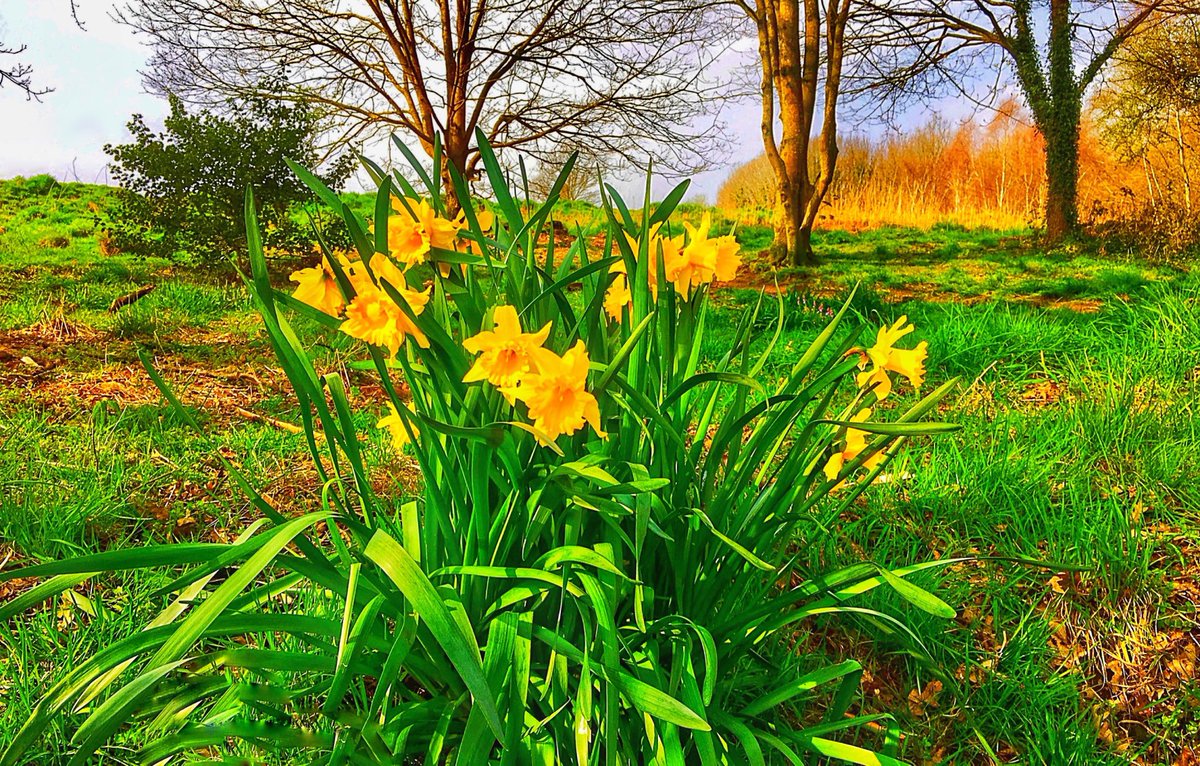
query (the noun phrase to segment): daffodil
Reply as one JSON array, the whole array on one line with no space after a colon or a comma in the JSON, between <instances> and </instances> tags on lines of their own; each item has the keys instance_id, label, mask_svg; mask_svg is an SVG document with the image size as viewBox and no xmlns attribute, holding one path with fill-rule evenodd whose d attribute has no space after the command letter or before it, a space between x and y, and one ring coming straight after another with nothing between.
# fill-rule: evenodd
<instances>
[{"instance_id":1,"label":"daffodil","mask_svg":"<svg viewBox=\"0 0 1200 766\"><path fill-rule=\"evenodd\" d=\"M516 309L512 306L504 305L496 308L494 315L494 330L482 331L463 341L463 346L468 352L481 355L463 379L467 383L485 380L504 390L517 384L521 377L532 369L534 350L543 346L551 331L551 323L547 323L537 333L523 333Z\"/></svg>"},{"instance_id":2,"label":"daffodil","mask_svg":"<svg viewBox=\"0 0 1200 766\"><path fill-rule=\"evenodd\" d=\"M495 224L495 215L484 207L475 211L476 220L479 226L480 231L485 234L491 232ZM480 243L473 239L467 241L467 247L470 252L476 254L482 254L482 249ZM459 217L462 221L464 230L466 226L465 213L460 213Z\"/></svg>"},{"instance_id":3,"label":"daffodil","mask_svg":"<svg viewBox=\"0 0 1200 766\"><path fill-rule=\"evenodd\" d=\"M612 266L609 272L618 274L606 292L604 300L604 311L615 321L620 321L623 308L632 305L632 296L626 264L622 259ZM648 244L649 262L645 270L652 297L656 300L658 292L657 278L658 272L657 259L661 248L666 263L677 256L681 239L672 240L657 235L660 224L651 229ZM640 255L640 240L626 232L622 232L635 256Z\"/></svg>"},{"instance_id":4,"label":"daffodil","mask_svg":"<svg viewBox=\"0 0 1200 766\"><path fill-rule=\"evenodd\" d=\"M582 341L578 342L561 357L544 348L533 348L534 367L536 371L526 374L515 388L509 389L509 394L525 403L540 441L549 444L561 435L574 433L588 423L601 438L607 436L601 429L598 402L586 388L589 360L586 348Z\"/></svg>"},{"instance_id":5,"label":"daffodil","mask_svg":"<svg viewBox=\"0 0 1200 766\"><path fill-rule=\"evenodd\" d=\"M684 225L690 235L687 244L681 247L677 242L667 240L674 246L669 249L664 246L664 273L680 295L687 297L692 290L712 281L715 273L717 248L714 241L707 239L707 233L710 222L707 214L698 229L685 222Z\"/></svg>"},{"instance_id":6,"label":"daffodil","mask_svg":"<svg viewBox=\"0 0 1200 766\"><path fill-rule=\"evenodd\" d=\"M402 271L391 258L384 254L376 252L370 260L370 267L377 281L386 281L396 289L407 288L407 282Z\"/></svg>"},{"instance_id":7,"label":"daffodil","mask_svg":"<svg viewBox=\"0 0 1200 766\"><path fill-rule=\"evenodd\" d=\"M493 228L495 224L495 215L489 210L485 208L481 208L475 211L477 222L481 231L485 233L490 232Z\"/></svg>"},{"instance_id":8,"label":"daffodil","mask_svg":"<svg viewBox=\"0 0 1200 766\"><path fill-rule=\"evenodd\" d=\"M448 250L453 250L458 232L466 226L465 218L461 212L455 220L449 220L438 216L432 207L426 201L420 200L412 204L412 210L430 247Z\"/></svg>"},{"instance_id":9,"label":"daffodil","mask_svg":"<svg viewBox=\"0 0 1200 766\"><path fill-rule=\"evenodd\" d=\"M632 294L630 290L625 263L621 260L612 267L611 272L617 275L609 286L604 297L604 311L615 321L620 321L623 309L632 304Z\"/></svg>"},{"instance_id":10,"label":"daffodil","mask_svg":"<svg viewBox=\"0 0 1200 766\"><path fill-rule=\"evenodd\" d=\"M344 272L354 289L355 295L361 294L365 291L377 289L375 284L361 260L347 260L343 262Z\"/></svg>"},{"instance_id":11,"label":"daffodil","mask_svg":"<svg viewBox=\"0 0 1200 766\"><path fill-rule=\"evenodd\" d=\"M328 260L323 257L320 265L292 272L289 278L291 282L296 282L298 286L293 295L296 299L331 316L339 316L345 306L345 300L339 288Z\"/></svg>"},{"instance_id":12,"label":"daffodil","mask_svg":"<svg viewBox=\"0 0 1200 766\"><path fill-rule=\"evenodd\" d=\"M414 220L406 211L400 210L388 218L388 248L392 259L409 267L424 262L429 252L429 241L424 234L418 221Z\"/></svg>"},{"instance_id":13,"label":"daffodil","mask_svg":"<svg viewBox=\"0 0 1200 766\"><path fill-rule=\"evenodd\" d=\"M717 281L730 281L734 278L741 265L740 246L733 235L724 235L713 240L716 248L715 269L715 277Z\"/></svg>"},{"instance_id":14,"label":"daffodil","mask_svg":"<svg viewBox=\"0 0 1200 766\"><path fill-rule=\"evenodd\" d=\"M866 449L866 439L868 432L855 428L847 427L842 448L830 456L823 469L827 479L831 481L835 480L841 472L845 464L854 460ZM869 470L875 468L885 457L882 451L870 456L862 465ZM851 418L851 422L865 422L870 416L871 408L863 408ZM841 482L835 488L843 486Z\"/></svg>"},{"instance_id":15,"label":"daffodil","mask_svg":"<svg viewBox=\"0 0 1200 766\"><path fill-rule=\"evenodd\" d=\"M925 361L927 357L927 344L924 340L912 349L894 348L897 342L916 328L907 323L907 316L902 316L892 325L879 328L875 345L864 350L865 356L860 366L864 370L857 375L857 382L860 387L874 386L874 392L880 401L892 391L892 382L888 372L893 372L906 377L915 388L919 388L923 382ZM870 363L871 369L865 369Z\"/></svg>"},{"instance_id":16,"label":"daffodil","mask_svg":"<svg viewBox=\"0 0 1200 766\"><path fill-rule=\"evenodd\" d=\"M661 245L665 261L675 252L671 240L658 234L661 224L657 224L650 230L647 245L647 250L649 261L644 270L653 297L657 300L658 288L658 258ZM633 236L627 232L623 232L635 257L639 256L641 251L641 244L640 239ZM622 261L619 265L623 274L625 272L625 267Z\"/></svg>"},{"instance_id":17,"label":"daffodil","mask_svg":"<svg viewBox=\"0 0 1200 766\"><path fill-rule=\"evenodd\" d=\"M393 258L410 267L429 259L432 249L456 250L457 236L468 226L463 210L452 220L441 217L425 200L407 198L394 204L394 213L389 219L389 245ZM494 218L490 212L483 210L476 212L482 230L489 230L494 223ZM438 268L443 277L449 275L452 264L439 261Z\"/></svg>"},{"instance_id":18,"label":"daffodil","mask_svg":"<svg viewBox=\"0 0 1200 766\"><path fill-rule=\"evenodd\" d=\"M388 401L389 414L380 419L375 428L388 430L392 439L393 446L396 451L402 450L410 441L409 433L406 429L402 418L393 404ZM409 425L414 435L419 434L419 430L409 417Z\"/></svg>"},{"instance_id":19,"label":"daffodil","mask_svg":"<svg viewBox=\"0 0 1200 766\"><path fill-rule=\"evenodd\" d=\"M339 328L350 336L374 345L386 347L394 357L408 337L412 337L423 348L429 347L429 341L422 331L392 299L388 294L378 287L371 286L361 290L346 310L346 319ZM430 289L421 292L394 285L398 294L408 305L414 316L422 313L429 299Z\"/></svg>"}]
</instances>

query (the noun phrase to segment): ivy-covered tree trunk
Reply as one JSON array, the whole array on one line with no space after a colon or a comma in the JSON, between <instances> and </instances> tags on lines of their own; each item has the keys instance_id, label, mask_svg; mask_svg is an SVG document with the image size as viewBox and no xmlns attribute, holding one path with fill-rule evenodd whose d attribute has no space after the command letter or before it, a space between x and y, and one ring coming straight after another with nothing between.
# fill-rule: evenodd
<instances>
[{"instance_id":1,"label":"ivy-covered tree trunk","mask_svg":"<svg viewBox=\"0 0 1200 766\"><path fill-rule=\"evenodd\" d=\"M1079 225L1077 195L1079 171L1078 160L1079 118L1077 109L1074 114L1061 114L1043 128L1045 147L1047 184L1045 218L1047 237L1052 240L1060 240L1074 232Z\"/></svg>"},{"instance_id":2,"label":"ivy-covered tree trunk","mask_svg":"<svg viewBox=\"0 0 1200 766\"><path fill-rule=\"evenodd\" d=\"M1072 46L1072 28L1070 0L1050 0L1049 67L1049 100L1043 106L1038 120L1045 144L1047 190L1046 203L1046 234L1050 240L1059 240L1075 231L1078 224L1077 193L1079 171L1078 154L1082 93L1075 76Z\"/></svg>"},{"instance_id":3,"label":"ivy-covered tree trunk","mask_svg":"<svg viewBox=\"0 0 1200 766\"><path fill-rule=\"evenodd\" d=\"M994 56L1011 64L1026 104L1045 143L1045 220L1048 239L1060 239L1073 233L1079 226L1078 202L1080 125L1084 95L1123 47L1174 18L1195 14L1198 0L1123 0L1111 3L1094 0L856 0L862 10L854 27L859 36L856 44L879 69L868 76L870 86L895 94L928 94L932 85L948 84L965 93L980 84L977 67L967 65L973 56L985 61ZM1190 71L1186 54L1183 66L1170 68ZM1166 72L1160 61L1152 68Z\"/></svg>"}]
</instances>

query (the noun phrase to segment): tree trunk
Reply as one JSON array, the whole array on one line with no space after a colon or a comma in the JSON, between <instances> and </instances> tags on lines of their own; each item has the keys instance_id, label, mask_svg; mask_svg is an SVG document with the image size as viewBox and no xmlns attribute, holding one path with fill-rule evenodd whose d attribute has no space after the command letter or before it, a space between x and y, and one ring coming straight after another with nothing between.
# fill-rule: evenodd
<instances>
[{"instance_id":1,"label":"tree trunk","mask_svg":"<svg viewBox=\"0 0 1200 766\"><path fill-rule=\"evenodd\" d=\"M1075 77L1072 26L1069 0L1050 0L1050 28L1048 52L1048 70L1049 102L1043 102L1038 121L1045 143L1047 189L1046 208L1046 234L1050 240L1057 241L1075 232L1078 222L1077 196L1078 174L1078 150L1082 104L1082 93Z\"/></svg>"},{"instance_id":2,"label":"tree trunk","mask_svg":"<svg viewBox=\"0 0 1200 766\"><path fill-rule=\"evenodd\" d=\"M797 231L791 250L793 266L817 266L817 259L811 243L812 231L811 225L802 225Z\"/></svg>"},{"instance_id":3,"label":"tree trunk","mask_svg":"<svg viewBox=\"0 0 1200 766\"><path fill-rule=\"evenodd\" d=\"M1176 106L1174 113L1178 151L1178 155L1182 176L1184 190L1185 208L1190 214L1193 208L1191 177L1187 160L1187 147L1180 111Z\"/></svg>"},{"instance_id":4,"label":"tree trunk","mask_svg":"<svg viewBox=\"0 0 1200 766\"><path fill-rule=\"evenodd\" d=\"M1046 236L1053 241L1060 240L1076 231L1078 223L1077 196L1078 174L1078 142L1079 126L1077 116L1074 121L1065 120L1066 124L1048 126L1043 130L1045 144L1047 186L1046 209Z\"/></svg>"},{"instance_id":5,"label":"tree trunk","mask_svg":"<svg viewBox=\"0 0 1200 766\"><path fill-rule=\"evenodd\" d=\"M439 168L443 193L448 215L453 216L457 214L461 207L449 168L452 164L462 178L467 179L467 158L469 146L466 137L462 135L461 130L454 133L446 135L446 143L443 148L442 168Z\"/></svg>"},{"instance_id":6,"label":"tree trunk","mask_svg":"<svg viewBox=\"0 0 1200 766\"><path fill-rule=\"evenodd\" d=\"M815 100L819 44L819 16L814 19L816 0L787 0L764 0L764 17L759 26L764 65L762 126L765 146L775 172L778 198L778 208L773 254L777 263L799 265L812 264L813 254L809 243L811 227L806 220L806 209L812 194L808 157ZM776 98L778 103L778 120L781 132L780 139L775 142L774 131Z\"/></svg>"},{"instance_id":7,"label":"tree trunk","mask_svg":"<svg viewBox=\"0 0 1200 766\"><path fill-rule=\"evenodd\" d=\"M780 184L778 191L779 201L775 224L775 235L772 251L776 263L794 266L808 266L816 264L815 254L811 246L811 225L806 222L806 209L807 195L801 190L795 190L789 185Z\"/></svg>"}]
</instances>

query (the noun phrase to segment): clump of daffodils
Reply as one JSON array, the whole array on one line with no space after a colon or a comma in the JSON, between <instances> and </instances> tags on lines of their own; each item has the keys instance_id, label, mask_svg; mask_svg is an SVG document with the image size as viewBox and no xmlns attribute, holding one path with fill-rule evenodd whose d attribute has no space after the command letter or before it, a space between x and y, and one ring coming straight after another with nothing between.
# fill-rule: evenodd
<instances>
[{"instance_id":1,"label":"clump of daffodils","mask_svg":"<svg viewBox=\"0 0 1200 766\"><path fill-rule=\"evenodd\" d=\"M688 298L701 287L716 281L731 281L741 265L740 249L733 235L710 237L711 215L706 213L697 227L684 222L685 234L669 237L660 234L661 224L650 230L647 250L650 262L645 270L652 296L657 298L658 288L657 256L662 253L664 275L680 296ZM618 275L609 288L604 299L605 312L613 319L619 321L625 308L633 304L625 263L617 263L613 270ZM640 240L625 232L628 244L634 253L640 252Z\"/></svg>"},{"instance_id":2,"label":"clump of daffodils","mask_svg":"<svg viewBox=\"0 0 1200 766\"><path fill-rule=\"evenodd\" d=\"M878 403L888 397L894 391L891 373L907 379L914 389L919 389L924 380L928 344L924 340L911 349L898 348L895 344L915 329L908 321L906 316L901 316L894 324L881 326L878 330L875 343L871 347L853 350L860 358L856 382L860 390L861 398L871 394ZM824 473L830 481L836 480L846 465L857 458L866 450L868 431L847 426L840 446L836 446L824 466ZM862 468L872 470L884 461L884 454L878 451L863 462ZM864 407L851 417L851 422L867 422L872 412L872 408Z\"/></svg>"},{"instance_id":3,"label":"clump of daffodils","mask_svg":"<svg viewBox=\"0 0 1200 766\"><path fill-rule=\"evenodd\" d=\"M292 272L290 279L298 285L292 297L330 316L344 319L338 329L354 338L388 350L394 358L410 338L422 348L429 348L429 340L414 319L422 314L431 297L431 284L419 290L409 286L409 270L427 263L436 263L441 277L449 277L450 266L434 257L437 250L476 249L476 243L459 240L467 225L463 212L452 220L441 216L424 200L396 199L387 226L387 252L376 252L366 264L346 251L333 254L353 293L345 295L336 270L325 256L317 266ZM590 361L585 344L579 340L561 355L546 347L554 323L530 332L523 330L517 308L505 304L492 310L492 328L463 339L462 348L477 357L462 382L491 384L511 406L523 406L531 423L528 428L542 444L550 445L561 435L570 435L589 425L600 438L606 437L601 425L599 402L587 388ZM705 214L698 227L684 222L685 233L670 238L659 234L659 226L651 230L648 248L655 258L662 252L666 278L685 299L709 282L732 280L741 264L739 247L732 235L710 237L711 215ZM604 301L605 312L617 321L632 301L625 264L618 263ZM390 413L379 420L378 427L389 431L398 450L412 439L399 412L390 404ZM482 229L491 229L495 219L487 210L476 211ZM651 289L657 297L657 267L646 269ZM638 253L640 241L626 233L630 247Z\"/></svg>"},{"instance_id":4,"label":"clump of daffodils","mask_svg":"<svg viewBox=\"0 0 1200 766\"><path fill-rule=\"evenodd\" d=\"M409 340L426 349L430 341L416 321L431 299L432 286L410 287L411 270L427 263L436 264L441 278L449 277L450 265L436 258L436 252L475 248L475 243L459 239L467 224L462 213L452 219L441 216L424 200L395 199L387 227L387 251L375 253L366 263L345 252L334 253L338 270L324 256L319 265L294 272L290 279L298 284L293 297L331 316L343 318L339 331L396 355ZM531 432L545 446L588 427L603 439L599 401L588 388L590 361L586 346L580 340L560 354L547 346L554 330L553 321L538 327L523 327L519 310L510 304L492 308L489 327L461 340L463 349L475 357L462 382L492 386L514 408L523 409ZM651 294L658 298L660 254L663 278L685 300L710 283L733 280L742 262L734 236L711 236L712 218L706 213L697 226L684 222L683 232L673 237L661 233L662 223L650 230L644 252L638 238L623 231L633 253L648 253L653 263L637 270L645 275ZM909 349L896 345L915 328L903 317L878 329L874 345L854 350L861 360L855 377L861 402L869 396L878 404L894 391L893 377L906 379L916 390L923 384L927 345L924 341ZM868 449L868 431L847 425L840 431L823 466L824 475L839 486L845 483L844 469ZM633 304L626 262L620 261L611 268L613 278L603 298L604 313L617 322ZM397 449L402 448L416 431L390 404L391 410L378 424L389 432ZM848 422L861 423L869 421L874 406L856 406ZM866 470L874 469L885 459L877 452L861 463ZM482 227L495 225L490 213L478 211ZM352 290L345 294L337 276L339 270Z\"/></svg>"},{"instance_id":5,"label":"clump of daffodils","mask_svg":"<svg viewBox=\"0 0 1200 766\"><path fill-rule=\"evenodd\" d=\"M357 256L344 252L334 254L352 289L352 295L345 296L329 259L323 256L320 265L292 272L289 279L298 285L292 297L330 316L346 318L339 330L354 338L387 349L394 358L409 337L424 349L429 341L412 318L423 312L430 298L431 285L419 290L410 288L407 273L413 267L432 261L437 263L442 276L448 276L450 265L434 258L434 250L457 250L462 243L459 236L467 226L463 212L453 219L442 218L423 200L397 198L394 203L394 214L388 217L387 253L376 252L365 265ZM479 219L485 230L493 224L491 214L480 210Z\"/></svg>"}]
</instances>

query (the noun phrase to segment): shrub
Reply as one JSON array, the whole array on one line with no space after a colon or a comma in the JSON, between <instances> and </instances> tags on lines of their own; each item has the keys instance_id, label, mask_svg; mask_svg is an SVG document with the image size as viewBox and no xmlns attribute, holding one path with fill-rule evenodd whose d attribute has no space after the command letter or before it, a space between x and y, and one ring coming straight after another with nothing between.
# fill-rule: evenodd
<instances>
[{"instance_id":1,"label":"shrub","mask_svg":"<svg viewBox=\"0 0 1200 766\"><path fill-rule=\"evenodd\" d=\"M1182 206L1151 203L1135 199L1131 196L1126 199L1122 216L1109 218L1106 222L1092 225L1090 233L1098 238L1103 249L1161 261L1188 264L1200 256L1200 218Z\"/></svg>"},{"instance_id":2,"label":"shrub","mask_svg":"<svg viewBox=\"0 0 1200 766\"><path fill-rule=\"evenodd\" d=\"M61 188L62 184L49 174L40 174L27 178L20 176L11 179L5 183L4 188L5 195L18 200L48 196Z\"/></svg>"},{"instance_id":3,"label":"shrub","mask_svg":"<svg viewBox=\"0 0 1200 766\"><path fill-rule=\"evenodd\" d=\"M273 243L284 248L303 240L306 250L313 236L307 226L288 214L291 208L311 198L309 191L289 172L285 158L313 165L318 160L316 141L321 122L312 107L304 104L288 104L261 99L229 104L229 117L206 111L188 114L182 101L172 95L163 133L155 134L137 114L127 126L134 139L130 144L104 146L111 159L113 178L124 189L97 218L110 246L124 252L161 257L189 256L198 260L220 259L246 248L242 204L247 187L257 189L258 214ZM335 187L344 182L351 170L349 155L333 163L323 177L326 183Z\"/></svg>"},{"instance_id":4,"label":"shrub","mask_svg":"<svg viewBox=\"0 0 1200 766\"><path fill-rule=\"evenodd\" d=\"M949 430L924 421L952 382L880 423L869 415L902 374L919 385L925 348L897 349L904 322L880 331L872 348L861 349L844 305L781 380L764 379L776 335L755 332L755 309L748 310L720 358L702 358L710 283L730 278L739 264L732 237L709 237L706 221L679 234L670 215L685 186L636 220L617 195L605 200L608 231L599 253L582 238L565 251L543 242L558 191L526 219L486 142L482 145L498 215L466 207L453 219L433 178L428 201L382 174L372 223L360 219L314 176L297 170L328 204L344 211L357 252L327 253L320 264L293 274L293 296L271 284L249 199L247 203L252 293L275 351L299 401L305 439L324 487L321 509L288 519L252 490L254 479L225 464L264 515L233 543L156 546L35 566L0 576L55 576L0 611L0 620L99 571L154 566L185 567L167 590L177 599L148 627L64 671L0 761L19 763L44 729L70 709L87 713L74 738L81 761L124 726L140 725L148 738L140 760L153 763L184 750L224 751L234 757L265 748L304 763L699 764L800 762L798 753L886 765L891 718L855 710L859 663L800 661L787 647L799 622L815 615L856 612L903 629L899 621L851 602L861 594L887 584L918 607L946 617L954 610L904 577L929 565L891 571L868 562L812 578L794 570L789 549L796 527L819 502L849 507L910 437ZM375 371L389 400L379 424L394 448L409 451L424 477L417 500L378 495L367 450L340 373L319 374L293 320L365 341L361 367ZM464 181L455 177L458 199L469 199ZM188 416L147 363L164 394Z\"/></svg>"}]
</instances>

